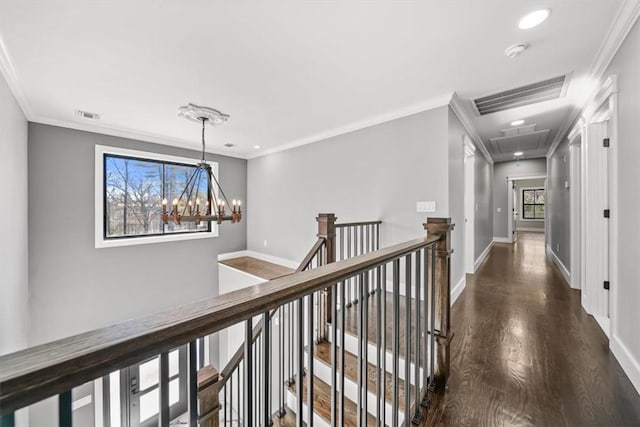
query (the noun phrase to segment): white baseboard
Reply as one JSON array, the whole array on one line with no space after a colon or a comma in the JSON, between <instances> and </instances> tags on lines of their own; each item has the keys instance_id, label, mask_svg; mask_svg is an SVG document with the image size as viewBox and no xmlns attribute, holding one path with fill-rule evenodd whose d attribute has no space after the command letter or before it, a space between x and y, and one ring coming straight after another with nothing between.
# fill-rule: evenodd
<instances>
[{"instance_id":1,"label":"white baseboard","mask_svg":"<svg viewBox=\"0 0 640 427\"><path fill-rule=\"evenodd\" d=\"M607 337L609 340L610 336L610 320L608 317L597 315L592 315L598 325Z\"/></svg>"},{"instance_id":2,"label":"white baseboard","mask_svg":"<svg viewBox=\"0 0 640 427\"><path fill-rule=\"evenodd\" d=\"M633 357L629 350L620 340L617 336L613 336L610 342L610 349L618 361L638 393L640 393L640 362Z\"/></svg>"},{"instance_id":3,"label":"white baseboard","mask_svg":"<svg viewBox=\"0 0 640 427\"><path fill-rule=\"evenodd\" d=\"M460 296L466 285L466 275L464 275L458 283L452 288L451 293L451 305L453 305L458 298Z\"/></svg>"},{"instance_id":4,"label":"white baseboard","mask_svg":"<svg viewBox=\"0 0 640 427\"><path fill-rule=\"evenodd\" d=\"M493 242L496 243L512 243L511 239L510 239L506 237L498 237L494 236L493 238Z\"/></svg>"},{"instance_id":5,"label":"white baseboard","mask_svg":"<svg viewBox=\"0 0 640 427\"><path fill-rule=\"evenodd\" d=\"M479 266L483 263L488 256L494 244L494 241L491 241L484 250L475 261L474 264L474 272L478 270Z\"/></svg>"},{"instance_id":6,"label":"white baseboard","mask_svg":"<svg viewBox=\"0 0 640 427\"><path fill-rule=\"evenodd\" d=\"M544 233L544 228L523 227L517 227L516 230L518 231L533 232L537 232Z\"/></svg>"},{"instance_id":7,"label":"white baseboard","mask_svg":"<svg viewBox=\"0 0 640 427\"><path fill-rule=\"evenodd\" d=\"M549 258L553 261L560 271L567 284L571 287L571 275L568 269L564 265L549 245L546 245L546 253Z\"/></svg>"}]
</instances>

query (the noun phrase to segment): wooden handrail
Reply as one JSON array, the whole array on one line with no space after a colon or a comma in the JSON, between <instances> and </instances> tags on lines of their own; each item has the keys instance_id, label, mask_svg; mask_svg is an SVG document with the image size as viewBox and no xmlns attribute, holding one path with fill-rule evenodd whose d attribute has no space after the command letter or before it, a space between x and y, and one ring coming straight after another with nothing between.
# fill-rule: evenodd
<instances>
[{"instance_id":1,"label":"wooden handrail","mask_svg":"<svg viewBox=\"0 0 640 427\"><path fill-rule=\"evenodd\" d=\"M353 226L374 225L381 225L382 223L381 219L376 221L366 221L360 222L340 223L336 223L335 226L337 228L349 227Z\"/></svg>"},{"instance_id":2,"label":"wooden handrail","mask_svg":"<svg viewBox=\"0 0 640 427\"><path fill-rule=\"evenodd\" d=\"M0 414L6 414L114 371L131 365L268 311L358 274L425 247L435 244L442 236L427 236L314 269L279 278L226 294L171 308L157 313L34 347L0 357Z\"/></svg>"},{"instance_id":3,"label":"wooden handrail","mask_svg":"<svg viewBox=\"0 0 640 427\"><path fill-rule=\"evenodd\" d=\"M301 272L307 269L307 268L315 256L325 243L325 238L318 238L316 242L302 261L296 271L297 272Z\"/></svg>"}]
</instances>

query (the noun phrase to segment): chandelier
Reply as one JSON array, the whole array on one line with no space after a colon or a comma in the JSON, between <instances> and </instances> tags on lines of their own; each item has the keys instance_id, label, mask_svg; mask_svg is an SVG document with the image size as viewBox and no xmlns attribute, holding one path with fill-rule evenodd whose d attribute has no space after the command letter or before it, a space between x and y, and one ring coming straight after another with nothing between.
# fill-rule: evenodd
<instances>
[{"instance_id":1,"label":"chandelier","mask_svg":"<svg viewBox=\"0 0 640 427\"><path fill-rule=\"evenodd\" d=\"M168 212L168 200L163 198L162 205L163 212L162 218L165 225L172 221L177 224L190 221L199 224L204 221L214 221L220 224L224 221L240 222L242 218L241 200L233 200L230 204L211 167L205 160L205 125L218 126L223 124L228 120L229 116L211 108L191 104L179 108L179 116L202 123L202 153L201 160L193 174L189 178L180 196L172 201L172 210ZM229 214L226 210L226 206L231 209ZM199 196L204 196L205 200L201 200Z\"/></svg>"}]
</instances>

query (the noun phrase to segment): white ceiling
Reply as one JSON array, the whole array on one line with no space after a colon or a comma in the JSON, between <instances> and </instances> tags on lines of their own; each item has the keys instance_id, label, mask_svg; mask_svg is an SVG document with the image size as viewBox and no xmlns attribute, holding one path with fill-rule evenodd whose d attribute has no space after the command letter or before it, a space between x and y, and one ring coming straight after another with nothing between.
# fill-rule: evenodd
<instances>
[{"instance_id":1,"label":"white ceiling","mask_svg":"<svg viewBox=\"0 0 640 427\"><path fill-rule=\"evenodd\" d=\"M623 0L540 0L318 1L112 0L1 0L0 5L0 34L5 47L0 46L0 65L30 120L199 148L199 126L178 117L176 108L189 102L216 108L232 116L225 126L208 130L209 150L241 157L249 157L322 138L443 103L455 91L464 101L571 72L572 78L566 98L471 119L485 145L513 120L523 118L539 130L550 129L547 146L592 83L587 74ZM532 30L518 30L519 17L542 6L553 9L549 20ZM503 53L506 47L517 42L529 42L530 48L518 58L508 59ZM74 115L76 108L102 114L100 122L91 122ZM236 144L236 149L224 150L224 143Z\"/></svg>"}]
</instances>

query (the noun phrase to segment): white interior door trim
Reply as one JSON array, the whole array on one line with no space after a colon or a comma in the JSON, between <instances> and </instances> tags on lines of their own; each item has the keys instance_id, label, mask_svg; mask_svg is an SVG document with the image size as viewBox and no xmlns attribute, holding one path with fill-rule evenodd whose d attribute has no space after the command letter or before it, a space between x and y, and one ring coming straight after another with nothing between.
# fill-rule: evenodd
<instances>
[{"instance_id":1,"label":"white interior door trim","mask_svg":"<svg viewBox=\"0 0 640 427\"><path fill-rule=\"evenodd\" d=\"M507 196L508 204L507 209L509 241L512 243L514 242L513 229L514 229L513 218L513 208L514 210L513 201L513 181L533 179L545 179L545 189L546 187L546 174L538 174L536 175L513 176L507 177ZM545 228L546 226L546 219L547 215L545 215Z\"/></svg>"}]
</instances>

